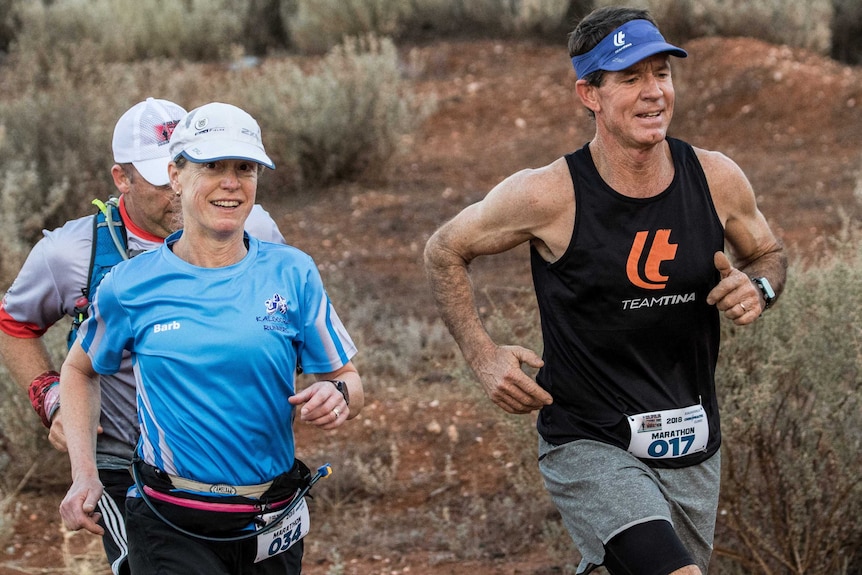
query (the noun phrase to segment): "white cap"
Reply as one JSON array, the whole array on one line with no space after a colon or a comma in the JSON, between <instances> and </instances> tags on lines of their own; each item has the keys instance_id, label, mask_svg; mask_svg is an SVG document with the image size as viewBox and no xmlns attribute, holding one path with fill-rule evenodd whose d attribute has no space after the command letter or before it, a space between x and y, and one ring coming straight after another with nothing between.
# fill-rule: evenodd
<instances>
[{"instance_id":1,"label":"white cap","mask_svg":"<svg viewBox=\"0 0 862 575\"><path fill-rule=\"evenodd\" d=\"M140 174L153 186L163 186L169 184L169 180L167 167L171 157L169 151L169 141L174 128L186 114L186 110L175 103L150 97L134 106L122 115L115 126L112 144L115 163L132 163Z\"/></svg>"},{"instance_id":2,"label":"white cap","mask_svg":"<svg viewBox=\"0 0 862 575\"><path fill-rule=\"evenodd\" d=\"M275 170L274 162L267 156L262 142L260 127L253 117L238 107L226 103L213 102L195 109L188 113L176 127L170 139L170 156L174 159L181 155L193 162L200 163L228 159L241 159L253 161Z\"/></svg>"}]
</instances>

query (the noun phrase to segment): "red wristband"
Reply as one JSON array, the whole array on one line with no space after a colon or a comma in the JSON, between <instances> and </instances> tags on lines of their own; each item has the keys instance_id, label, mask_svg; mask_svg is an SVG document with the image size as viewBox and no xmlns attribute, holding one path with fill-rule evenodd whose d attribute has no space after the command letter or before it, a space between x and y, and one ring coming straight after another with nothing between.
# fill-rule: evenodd
<instances>
[{"instance_id":1,"label":"red wristband","mask_svg":"<svg viewBox=\"0 0 862 575\"><path fill-rule=\"evenodd\" d=\"M54 370L49 370L36 377L31 383L29 387L29 395L32 406L41 419L43 424L50 429L51 423L45 411L45 396L49 389L59 384L60 374Z\"/></svg>"}]
</instances>

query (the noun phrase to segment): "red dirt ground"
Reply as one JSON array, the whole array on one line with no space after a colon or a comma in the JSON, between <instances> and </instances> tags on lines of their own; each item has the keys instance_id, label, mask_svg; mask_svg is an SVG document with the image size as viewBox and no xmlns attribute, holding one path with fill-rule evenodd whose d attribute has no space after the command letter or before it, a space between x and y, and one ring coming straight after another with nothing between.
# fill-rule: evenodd
<instances>
[{"instance_id":1,"label":"red dirt ground","mask_svg":"<svg viewBox=\"0 0 862 575\"><path fill-rule=\"evenodd\" d=\"M521 168L541 166L582 145L592 134L592 124L573 97L574 78L563 47L525 42L440 42L414 48L423 66L408 71L416 92L438 96L438 110L406 145L404 155L385 182L363 182L341 186L325 194L268 206L292 243L312 254L324 270L339 270L339 277L350 278L358 293L375 294L406 314L429 316L434 313L421 270L421 248L437 225L486 193L498 181ZM700 147L720 150L738 162L752 182L761 208L794 257L807 258L822 253L846 222L859 222L862 205L862 71L806 52L747 39L706 38L687 43L690 58L673 62L677 102L672 134ZM355 445L382 440L377 422L386 424L387 441L398 442L402 469L419 469L446 441L446 433L429 433L433 420L456 426L463 436L451 464L459 475L458 489L469 498L498 492L507 457L493 441L494 431L468 403L446 409L404 398L391 389L373 398L361 418L327 438ZM19 498L16 531L0 554L0 575L70 572L63 562L62 549L87 550L94 539L85 534L63 535L56 509L65 487L62 479L29 483ZM548 558L540 546L527 546L522 553L457 562L424 547L343 560L344 574L502 575L563 573L561 564ZM499 285L502 269L505 286L529 286L529 273L521 250L475 266L476 285ZM320 514L324 528L306 552L305 574L328 575L335 572L326 551L347 541L348 534L338 532L339 517ZM397 513L408 507L428 505L433 496L424 490L402 490L395 500L378 499L375 513ZM300 446L324 439L312 431L299 431Z\"/></svg>"}]
</instances>

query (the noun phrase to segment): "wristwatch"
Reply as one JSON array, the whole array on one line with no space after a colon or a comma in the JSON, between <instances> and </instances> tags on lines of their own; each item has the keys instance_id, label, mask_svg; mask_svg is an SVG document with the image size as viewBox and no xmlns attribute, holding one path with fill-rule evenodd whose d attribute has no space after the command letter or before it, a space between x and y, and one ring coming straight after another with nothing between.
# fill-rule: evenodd
<instances>
[{"instance_id":1,"label":"wristwatch","mask_svg":"<svg viewBox=\"0 0 862 575\"><path fill-rule=\"evenodd\" d=\"M346 404L349 405L349 392L347 384L341 380L326 380L331 382L342 395L344 399Z\"/></svg>"},{"instance_id":2,"label":"wristwatch","mask_svg":"<svg viewBox=\"0 0 862 575\"><path fill-rule=\"evenodd\" d=\"M752 279L753 283L758 287L764 299L765 305L765 309L767 309L772 305L776 298L776 295L770 283L766 277L756 277Z\"/></svg>"}]
</instances>

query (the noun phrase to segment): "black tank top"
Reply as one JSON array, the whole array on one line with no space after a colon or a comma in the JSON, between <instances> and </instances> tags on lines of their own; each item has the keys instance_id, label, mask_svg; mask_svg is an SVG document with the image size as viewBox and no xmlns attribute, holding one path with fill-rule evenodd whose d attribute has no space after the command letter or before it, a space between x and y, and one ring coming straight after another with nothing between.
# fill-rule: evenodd
<instances>
[{"instance_id":1,"label":"black tank top","mask_svg":"<svg viewBox=\"0 0 862 575\"><path fill-rule=\"evenodd\" d=\"M548 443L561 444L580 439L591 439L627 448L632 434L627 416L702 404L709 422L709 440L704 450L673 459L643 459L653 467L679 467L695 464L714 454L720 446L720 430L714 378L719 346L719 318L717 308L706 303L706 296L721 278L713 263L714 252L724 250L723 228L715 210L703 170L691 146L679 140L668 138L676 175L669 187L658 195L644 199L622 196L607 185L598 173L587 145L566 157L574 186L576 215L571 242L562 257L551 265L531 248L532 274L541 318L545 362L536 379L553 397L554 402L540 411L537 430Z\"/></svg>"}]
</instances>

